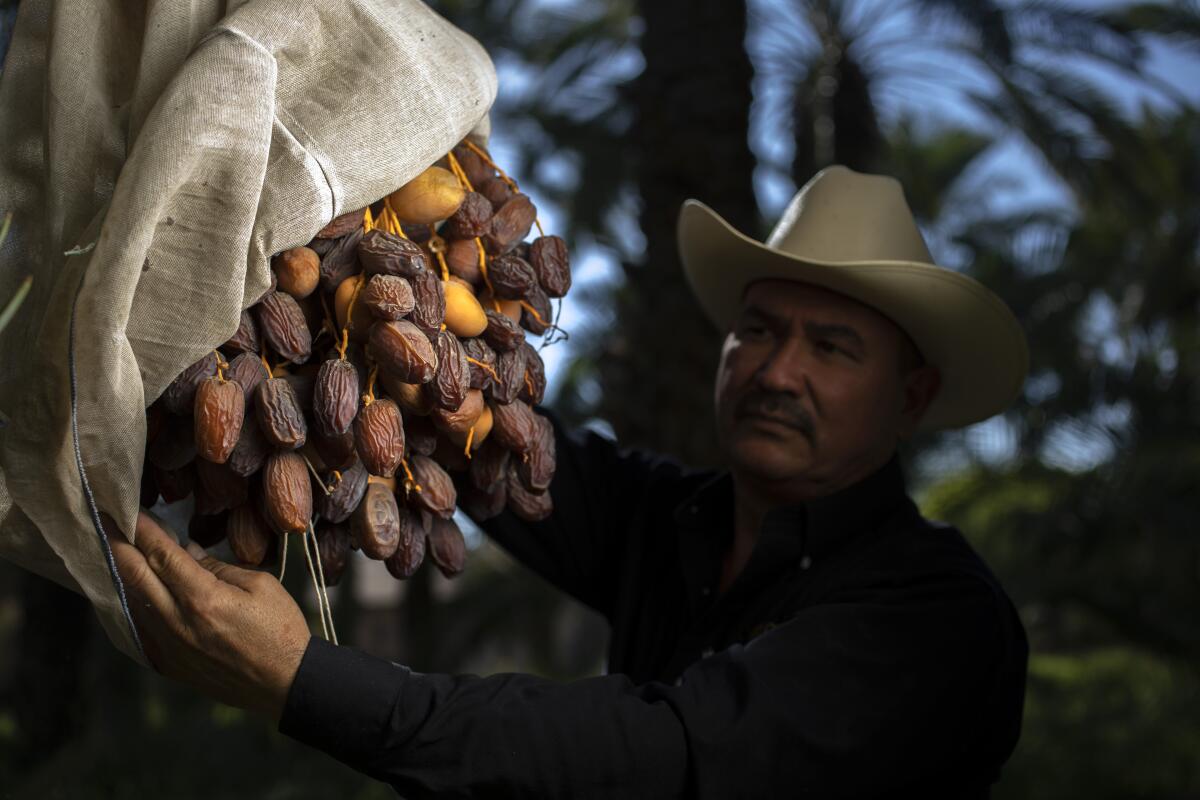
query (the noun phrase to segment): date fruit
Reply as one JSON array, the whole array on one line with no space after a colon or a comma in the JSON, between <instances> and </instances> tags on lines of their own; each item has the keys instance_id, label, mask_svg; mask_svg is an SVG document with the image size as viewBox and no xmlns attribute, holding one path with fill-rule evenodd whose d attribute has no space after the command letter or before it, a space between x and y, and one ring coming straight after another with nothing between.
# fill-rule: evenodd
<instances>
[{"instance_id":1,"label":"date fruit","mask_svg":"<svg viewBox=\"0 0 1200 800\"><path fill-rule=\"evenodd\" d=\"M312 407L315 428L329 438L348 432L358 412L359 400L359 374L353 364L346 360L332 359L324 362L321 366L314 384Z\"/></svg>"},{"instance_id":2,"label":"date fruit","mask_svg":"<svg viewBox=\"0 0 1200 800\"><path fill-rule=\"evenodd\" d=\"M438 364L437 356L427 336L411 322L404 320L394 321L380 321L372 327L368 346L370 355L378 362L381 372L403 383L426 383L434 379Z\"/></svg>"},{"instance_id":3,"label":"date fruit","mask_svg":"<svg viewBox=\"0 0 1200 800\"><path fill-rule=\"evenodd\" d=\"M352 533L359 549L370 558L377 560L385 560L395 552L398 546L400 529L399 510L393 493L383 484L369 482L364 497L352 516Z\"/></svg>"},{"instance_id":4,"label":"date fruit","mask_svg":"<svg viewBox=\"0 0 1200 800\"><path fill-rule=\"evenodd\" d=\"M284 292L276 291L267 294L256 306L258 326L266 341L281 357L296 364L300 364L307 360L311 354L312 340L304 313L295 299Z\"/></svg>"},{"instance_id":5,"label":"date fruit","mask_svg":"<svg viewBox=\"0 0 1200 800\"><path fill-rule=\"evenodd\" d=\"M225 463L237 443L243 422L245 407L245 399L242 388L238 383L214 376L202 382L195 394L194 437L197 453L202 459L219 464Z\"/></svg>"},{"instance_id":6,"label":"date fruit","mask_svg":"<svg viewBox=\"0 0 1200 800\"><path fill-rule=\"evenodd\" d=\"M307 425L300 402L291 384L283 378L271 378L261 383L256 391L255 404L255 414L261 430L267 440L275 447L295 451L304 445L307 435Z\"/></svg>"},{"instance_id":7,"label":"date fruit","mask_svg":"<svg viewBox=\"0 0 1200 800\"><path fill-rule=\"evenodd\" d=\"M466 543L460 528L452 519L434 517L427 538L427 552L441 573L448 578L455 577L464 570L466 557Z\"/></svg>"},{"instance_id":8,"label":"date fruit","mask_svg":"<svg viewBox=\"0 0 1200 800\"><path fill-rule=\"evenodd\" d=\"M317 289L320 277L320 258L316 252L308 247L302 246L288 249L274 256L272 260L272 268L277 278L278 290L286 293L299 300L309 296Z\"/></svg>"},{"instance_id":9,"label":"date fruit","mask_svg":"<svg viewBox=\"0 0 1200 800\"><path fill-rule=\"evenodd\" d=\"M315 496L317 510L322 518L334 523L339 523L348 519L359 504L366 491L368 474L361 461L355 463L348 469L340 471L340 480L330 471L323 476L327 487L332 486L331 493L317 492Z\"/></svg>"},{"instance_id":10,"label":"date fruit","mask_svg":"<svg viewBox=\"0 0 1200 800\"><path fill-rule=\"evenodd\" d=\"M354 421L354 431L356 450L369 474L387 477L393 476L404 454L404 429L400 410L395 402L387 398L382 398L364 406Z\"/></svg>"},{"instance_id":11,"label":"date fruit","mask_svg":"<svg viewBox=\"0 0 1200 800\"><path fill-rule=\"evenodd\" d=\"M312 515L313 502L312 488L307 466L300 454L292 451L277 451L268 457L264 466L262 486L267 517L277 531L281 533L300 533L306 530Z\"/></svg>"}]
</instances>

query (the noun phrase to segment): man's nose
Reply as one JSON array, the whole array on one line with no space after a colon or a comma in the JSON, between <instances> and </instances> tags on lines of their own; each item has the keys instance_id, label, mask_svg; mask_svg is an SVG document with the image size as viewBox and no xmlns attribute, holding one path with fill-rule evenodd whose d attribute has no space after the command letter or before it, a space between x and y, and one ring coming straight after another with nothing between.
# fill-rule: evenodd
<instances>
[{"instance_id":1,"label":"man's nose","mask_svg":"<svg viewBox=\"0 0 1200 800\"><path fill-rule=\"evenodd\" d=\"M807 354L802 342L790 337L780 340L760 366L756 374L756 379L760 386L768 391L787 392L798 396L804 393L807 383Z\"/></svg>"}]
</instances>

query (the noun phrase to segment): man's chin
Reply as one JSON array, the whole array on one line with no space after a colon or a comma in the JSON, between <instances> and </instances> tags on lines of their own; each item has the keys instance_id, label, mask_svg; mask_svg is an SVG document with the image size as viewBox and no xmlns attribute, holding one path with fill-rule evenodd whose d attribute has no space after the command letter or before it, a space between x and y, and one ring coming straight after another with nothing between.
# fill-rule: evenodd
<instances>
[{"instance_id":1,"label":"man's chin","mask_svg":"<svg viewBox=\"0 0 1200 800\"><path fill-rule=\"evenodd\" d=\"M803 435L798 434L789 441L775 438L746 435L737 436L729 448L730 463L734 471L764 481L788 480L804 473L810 466L812 453L809 443Z\"/></svg>"}]
</instances>

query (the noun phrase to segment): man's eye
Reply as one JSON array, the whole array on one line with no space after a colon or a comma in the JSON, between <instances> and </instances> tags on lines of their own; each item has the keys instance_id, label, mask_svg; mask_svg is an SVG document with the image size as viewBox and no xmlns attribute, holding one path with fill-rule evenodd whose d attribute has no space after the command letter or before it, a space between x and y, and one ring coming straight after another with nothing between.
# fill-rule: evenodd
<instances>
[{"instance_id":1,"label":"man's eye","mask_svg":"<svg viewBox=\"0 0 1200 800\"><path fill-rule=\"evenodd\" d=\"M741 331L743 338L762 338L768 334L768 330L764 325L752 323L742 325Z\"/></svg>"},{"instance_id":2,"label":"man's eye","mask_svg":"<svg viewBox=\"0 0 1200 800\"><path fill-rule=\"evenodd\" d=\"M823 353L830 354L840 352L840 348L830 340L819 340L816 344L817 350Z\"/></svg>"}]
</instances>

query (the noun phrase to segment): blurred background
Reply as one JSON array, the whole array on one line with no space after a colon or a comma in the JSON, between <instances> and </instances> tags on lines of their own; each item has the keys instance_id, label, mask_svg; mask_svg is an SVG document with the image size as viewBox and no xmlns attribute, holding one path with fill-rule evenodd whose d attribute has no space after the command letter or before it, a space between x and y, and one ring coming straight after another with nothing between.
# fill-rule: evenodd
<instances>
[{"instance_id":1,"label":"blurred background","mask_svg":"<svg viewBox=\"0 0 1200 800\"><path fill-rule=\"evenodd\" d=\"M926 515L956 523L996 571L1021 612L1033 648L1022 739L993 796L1000 798L1200 798L1200 540L1192 527L1200 518L1200 6L1195 1L1158 3L958 0L446 0L432 5L485 44L499 69L501 94L493 111L493 154L535 199L547 229L569 238L576 283L560 314L569 338L545 348L552 405L570 421L700 464L714 463L710 397L719 339L694 306L677 261L673 224L682 199L699 197L743 231L762 239L797 186L830 162L899 177L938 262L977 277L1008 301L1029 334L1033 368L1020 400L1005 414L974 427L917 440L904 452L911 488ZM0 798L390 797L392 792L279 735L265 722L199 699L131 665L107 643L86 602L0 562ZM375 563L355 561L333 600L342 641L426 671L526 671L568 680L603 669L605 626L469 530L468 572L452 584L428 573L401 587ZM6 41L17 4L2 0L0 21ZM288 583L316 611L297 568Z\"/></svg>"}]
</instances>

